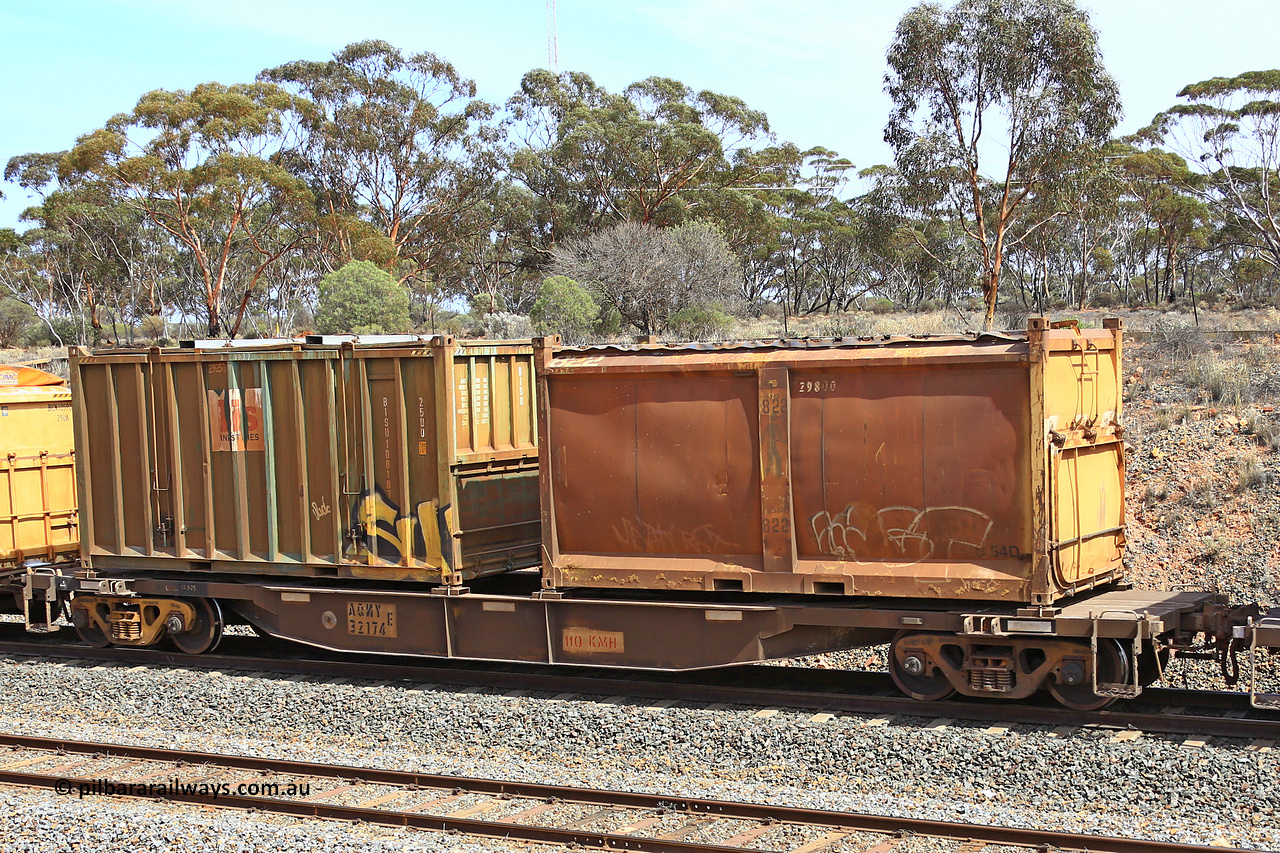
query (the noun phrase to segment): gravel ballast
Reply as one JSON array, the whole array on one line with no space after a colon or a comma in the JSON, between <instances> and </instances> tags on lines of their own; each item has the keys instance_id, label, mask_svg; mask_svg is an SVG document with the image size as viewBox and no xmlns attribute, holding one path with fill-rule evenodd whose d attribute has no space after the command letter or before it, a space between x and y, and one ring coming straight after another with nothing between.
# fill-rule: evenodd
<instances>
[{"instance_id":1,"label":"gravel ballast","mask_svg":"<svg viewBox=\"0 0 1280 853\"><path fill-rule=\"evenodd\" d=\"M173 669L80 666L18 659L0 661L0 731L506 779L573 784L831 809L1280 850L1280 752L1253 748L1247 740L1214 739L1204 748L1187 748L1184 737L1151 735L1116 742L1114 730L1086 728L1056 734L1042 727L1018 726L996 735L976 723L926 729L932 718L900 718L887 725L868 725L865 716L841 716L815 724L808 713L786 711L760 718L752 708L645 707L645 703L518 697L358 683L349 684ZM35 802L58 804L52 796L23 792L23 806L0 817L15 832L42 818ZM279 838L277 849L314 849L307 843ZM136 809L142 806L112 800L111 808Z\"/></svg>"}]
</instances>

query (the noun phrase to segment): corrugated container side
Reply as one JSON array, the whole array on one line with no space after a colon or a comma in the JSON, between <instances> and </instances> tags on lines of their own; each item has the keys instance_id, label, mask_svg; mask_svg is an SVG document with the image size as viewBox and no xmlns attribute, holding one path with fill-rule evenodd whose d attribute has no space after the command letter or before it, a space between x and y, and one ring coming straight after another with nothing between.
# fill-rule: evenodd
<instances>
[{"instance_id":1,"label":"corrugated container side","mask_svg":"<svg viewBox=\"0 0 1280 853\"><path fill-rule=\"evenodd\" d=\"M88 501L86 555L95 567L146 567L454 582L537 562L536 437L530 428L532 384L530 346L458 344L445 340L372 346L330 344L75 354L72 371L78 387L77 418L85 463L82 477ZM492 403L494 393L513 395L509 384L453 387L456 369L477 360L504 380L524 378L527 387L515 393L530 411ZM459 397L467 397L467 412L496 424L487 446L459 445L454 431ZM510 489L485 487L506 480Z\"/></svg>"},{"instance_id":2,"label":"corrugated container side","mask_svg":"<svg viewBox=\"0 0 1280 853\"><path fill-rule=\"evenodd\" d=\"M1114 449L1050 454L1044 409L1067 417L1066 401L1087 400L1090 407L1112 399L1117 363L1104 356L1100 363L1113 376L1084 389L1087 378L1057 352L1079 336L1109 353L1115 334L1048 330L1041 337L1016 336L770 346L537 350L542 383L544 575L549 586L828 594L1043 602L1117 576L1115 530L1088 529L1084 548L1068 541L1077 535L1066 517L1111 518L1116 508L1109 491L1123 472ZM1103 428L1092 437L1109 445L1112 435ZM1060 485L1078 474L1088 485ZM1093 505L1099 488L1105 507Z\"/></svg>"},{"instance_id":3,"label":"corrugated container side","mask_svg":"<svg viewBox=\"0 0 1280 853\"><path fill-rule=\"evenodd\" d=\"M0 448L4 448L0 464L0 570L34 560L49 562L74 556L79 550L79 540L70 391L58 378L31 369L0 366Z\"/></svg>"}]
</instances>

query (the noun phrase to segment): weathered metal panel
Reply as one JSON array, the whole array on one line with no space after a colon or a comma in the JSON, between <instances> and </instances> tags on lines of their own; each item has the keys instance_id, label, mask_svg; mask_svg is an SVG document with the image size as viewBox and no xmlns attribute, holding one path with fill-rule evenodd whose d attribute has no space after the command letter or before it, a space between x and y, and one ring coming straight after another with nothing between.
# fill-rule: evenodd
<instances>
[{"instance_id":1,"label":"weathered metal panel","mask_svg":"<svg viewBox=\"0 0 1280 853\"><path fill-rule=\"evenodd\" d=\"M1111 500L1123 473L1116 453L1085 441L1091 449L1066 463L1088 488L1049 488L1047 479L1065 463L1048 464L1044 414L1078 397L1117 415L1113 331L1086 333L1107 347L1111 380L1086 388L1082 374L1057 355L1069 353L1073 330L1050 330L1044 322L1044 340L1009 335L680 347L590 348L549 353L541 366L546 397L541 428L544 439L544 573L551 586L755 591L1039 602L1117 576L1116 531L1070 546L1050 522L1065 515L1108 520L1122 504Z\"/></svg>"},{"instance_id":2,"label":"weathered metal panel","mask_svg":"<svg viewBox=\"0 0 1280 853\"><path fill-rule=\"evenodd\" d=\"M28 560L51 561L78 553L79 543L70 389L58 378L31 368L0 365L0 465L0 568L20 564Z\"/></svg>"},{"instance_id":3,"label":"weathered metal panel","mask_svg":"<svg viewBox=\"0 0 1280 853\"><path fill-rule=\"evenodd\" d=\"M73 353L72 371L80 391L77 414L93 536L86 538L85 555L96 568L142 567L455 582L537 563L538 530L537 479L532 350L528 344L410 338L372 345L349 341L263 346ZM480 437L439 433L441 423L455 423L460 399L489 426ZM461 366L468 380L455 392L449 379ZM470 384L476 362L482 365L480 393Z\"/></svg>"},{"instance_id":4,"label":"weathered metal panel","mask_svg":"<svg viewBox=\"0 0 1280 853\"><path fill-rule=\"evenodd\" d=\"M342 589L298 586L278 587L247 585L238 588L232 606L261 631L325 648L366 653L674 670L712 667L842 649L879 636L881 632L796 624L799 609L702 603L686 604L658 601L536 599L526 595L488 595L434 596L377 589Z\"/></svg>"},{"instance_id":5,"label":"weathered metal panel","mask_svg":"<svg viewBox=\"0 0 1280 853\"><path fill-rule=\"evenodd\" d=\"M1053 573L1052 588L1061 595L1078 592L1123 573L1125 511L1122 410L1123 400L1121 365L1122 325L1117 319L1101 330L1081 330L1071 326L1046 332L1045 385L1045 426L1049 441L1049 476L1053 495L1049 555Z\"/></svg>"},{"instance_id":6,"label":"weathered metal panel","mask_svg":"<svg viewBox=\"0 0 1280 853\"><path fill-rule=\"evenodd\" d=\"M567 553L646 554L689 557L709 563L724 562L760 565L762 539L760 473L755 374L742 377L724 373L682 381L663 376L621 374L607 377L585 376L555 380L553 421L561 438L554 446L554 492L560 550Z\"/></svg>"}]
</instances>

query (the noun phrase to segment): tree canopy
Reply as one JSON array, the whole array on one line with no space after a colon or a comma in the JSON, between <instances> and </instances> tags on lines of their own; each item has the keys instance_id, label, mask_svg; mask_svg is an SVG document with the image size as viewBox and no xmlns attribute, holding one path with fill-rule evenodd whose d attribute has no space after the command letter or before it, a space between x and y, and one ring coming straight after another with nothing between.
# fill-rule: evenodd
<instances>
[{"instance_id":1,"label":"tree canopy","mask_svg":"<svg viewBox=\"0 0 1280 853\"><path fill-rule=\"evenodd\" d=\"M351 261L335 272L330 273L320 280L316 321L318 331L326 334L341 333L374 334L405 332L410 326L408 293L404 286L398 283L385 271L366 261Z\"/></svg>"},{"instance_id":2,"label":"tree canopy","mask_svg":"<svg viewBox=\"0 0 1280 853\"><path fill-rule=\"evenodd\" d=\"M96 184L122 204L137 211L185 249L203 288L203 307L210 336L237 332L265 271L312 237L312 196L307 186L276 159L288 122L311 111L307 103L268 83L224 85L209 83L188 91L154 91L142 97L132 112L115 116L103 128L87 134L58 162L58 178L69 185Z\"/></svg>"},{"instance_id":3,"label":"tree canopy","mask_svg":"<svg viewBox=\"0 0 1280 853\"><path fill-rule=\"evenodd\" d=\"M1218 212L1227 230L1224 239L1257 251L1273 268L1280 268L1280 70L1246 72L1234 77L1217 77L1187 86L1177 93L1182 102L1157 115L1150 126L1139 133L1136 139L1153 144L1166 143L1200 164L1205 173L1203 180L1183 180L1180 184Z\"/></svg>"},{"instance_id":4,"label":"tree canopy","mask_svg":"<svg viewBox=\"0 0 1280 853\"><path fill-rule=\"evenodd\" d=\"M18 230L0 229L0 293L32 309L8 312L27 326L16 338L79 342L183 335L276 336L310 328L401 328L411 320L430 332L527 334L532 325L579 340L628 332L694 336L722 334L730 314L750 313L786 329L791 315L941 308L971 324L1020 323L1025 313L1118 303L1280 305L1280 154L1280 71L1255 71L1193 83L1147 129L1128 139L1111 137L1120 113L1117 87L1104 68L1089 17L1070 0L959 0L952 6L924 2L903 16L887 54L885 85L893 103L885 133L895 152L892 164L855 165L838 151L780 140L766 114L746 99L653 74L613 92L580 71L530 70L502 105L478 97L475 83L441 55L374 40L266 69L253 81L145 93L134 107L59 149L9 158L3 178L34 198ZM357 315L335 321L332 273L361 260L394 282L395 319ZM816 327L847 335L864 327L861 319L835 318Z\"/></svg>"},{"instance_id":5,"label":"tree canopy","mask_svg":"<svg viewBox=\"0 0 1280 853\"><path fill-rule=\"evenodd\" d=\"M1119 89L1104 68L1088 14L1069 0L962 0L947 10L934 3L921 3L902 17L889 52L885 87L895 106L884 134L908 189L907 197L920 211L947 211L981 250L986 329L991 327L996 308L1001 268L1011 226L1035 196L1073 179L1081 153L1105 143L1120 117Z\"/></svg>"}]
</instances>

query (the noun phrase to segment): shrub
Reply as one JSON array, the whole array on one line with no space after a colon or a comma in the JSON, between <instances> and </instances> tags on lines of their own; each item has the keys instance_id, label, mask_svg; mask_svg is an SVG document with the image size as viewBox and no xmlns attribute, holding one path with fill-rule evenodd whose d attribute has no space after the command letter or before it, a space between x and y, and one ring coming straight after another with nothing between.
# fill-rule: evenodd
<instances>
[{"instance_id":1,"label":"shrub","mask_svg":"<svg viewBox=\"0 0 1280 853\"><path fill-rule=\"evenodd\" d=\"M1150 331L1150 340L1155 351L1176 358L1187 358L1204 350L1208 343L1197 328L1187 323L1166 318L1160 318L1152 323Z\"/></svg>"},{"instance_id":2,"label":"shrub","mask_svg":"<svg viewBox=\"0 0 1280 853\"><path fill-rule=\"evenodd\" d=\"M1005 330L1013 331L1026 330L1029 315L1026 309L1011 306L1007 308L998 315L996 324L998 328Z\"/></svg>"},{"instance_id":3,"label":"shrub","mask_svg":"<svg viewBox=\"0 0 1280 853\"><path fill-rule=\"evenodd\" d=\"M140 334L145 337L154 340L166 336L167 324L161 316L149 315L142 319L139 329Z\"/></svg>"},{"instance_id":4,"label":"shrub","mask_svg":"<svg viewBox=\"0 0 1280 853\"><path fill-rule=\"evenodd\" d=\"M360 334L404 332L410 327L408 291L387 273L367 261L353 261L320 280L316 325L320 332L326 334L352 332Z\"/></svg>"},{"instance_id":5,"label":"shrub","mask_svg":"<svg viewBox=\"0 0 1280 853\"><path fill-rule=\"evenodd\" d=\"M482 321L469 314L457 314L447 318L441 323L441 327L444 332L455 337L481 337L484 333L484 325Z\"/></svg>"},{"instance_id":6,"label":"shrub","mask_svg":"<svg viewBox=\"0 0 1280 853\"><path fill-rule=\"evenodd\" d=\"M596 302L588 291L572 279L564 276L552 276L545 279L528 317L539 334L561 334L567 343L580 343L590 333L600 313Z\"/></svg>"},{"instance_id":7,"label":"shrub","mask_svg":"<svg viewBox=\"0 0 1280 853\"><path fill-rule=\"evenodd\" d=\"M1229 538L1211 535L1204 537L1203 542L1204 547L1200 556L1203 561L1212 563L1217 561L1225 554L1229 554L1233 549L1233 543Z\"/></svg>"},{"instance_id":8,"label":"shrub","mask_svg":"<svg viewBox=\"0 0 1280 853\"><path fill-rule=\"evenodd\" d=\"M819 324L818 328L821 336L837 338L866 336L872 334L872 324L865 318L858 315L839 315L830 317L826 321Z\"/></svg>"},{"instance_id":9,"label":"shrub","mask_svg":"<svg viewBox=\"0 0 1280 853\"><path fill-rule=\"evenodd\" d=\"M670 315L668 323L670 329L676 336L692 340L722 338L732 325L733 319L725 313L706 306L690 306L679 310Z\"/></svg>"},{"instance_id":10,"label":"shrub","mask_svg":"<svg viewBox=\"0 0 1280 853\"><path fill-rule=\"evenodd\" d=\"M1242 432L1251 433L1257 446L1276 451L1280 450L1280 426L1262 416L1258 415L1245 421L1242 425Z\"/></svg>"},{"instance_id":11,"label":"shrub","mask_svg":"<svg viewBox=\"0 0 1280 853\"><path fill-rule=\"evenodd\" d=\"M46 346L64 346L96 344L101 341L102 335L98 330L94 330L82 316L54 318L49 325L42 321L30 326L24 334L22 344L28 348L36 348Z\"/></svg>"},{"instance_id":12,"label":"shrub","mask_svg":"<svg viewBox=\"0 0 1280 853\"><path fill-rule=\"evenodd\" d=\"M11 297L0 298L0 348L12 348L20 343L23 333L38 320L37 316L34 310L28 305Z\"/></svg>"},{"instance_id":13,"label":"shrub","mask_svg":"<svg viewBox=\"0 0 1280 853\"><path fill-rule=\"evenodd\" d=\"M1235 489L1239 492L1262 487L1268 484L1270 477L1261 465L1256 455L1251 452L1238 459L1236 465L1236 476Z\"/></svg>"},{"instance_id":14,"label":"shrub","mask_svg":"<svg viewBox=\"0 0 1280 853\"><path fill-rule=\"evenodd\" d=\"M526 339L532 337L534 330L529 318L523 315L500 311L483 316L483 333L486 338L507 340L518 339Z\"/></svg>"},{"instance_id":15,"label":"shrub","mask_svg":"<svg viewBox=\"0 0 1280 853\"><path fill-rule=\"evenodd\" d=\"M1208 477L1194 479L1188 486L1182 498L1183 503L1195 509L1212 509L1218 505L1218 499L1212 484Z\"/></svg>"},{"instance_id":16,"label":"shrub","mask_svg":"<svg viewBox=\"0 0 1280 853\"><path fill-rule=\"evenodd\" d=\"M616 339L621 336L624 321L620 312L615 307L600 311L593 328L596 337L606 340Z\"/></svg>"},{"instance_id":17,"label":"shrub","mask_svg":"<svg viewBox=\"0 0 1280 853\"><path fill-rule=\"evenodd\" d=\"M1252 396L1252 389L1247 370L1243 364L1223 358L1215 354L1191 360L1182 378L1183 384L1203 392L1212 402L1239 405L1249 401Z\"/></svg>"}]
</instances>

